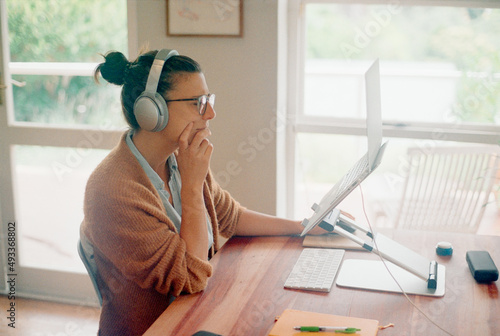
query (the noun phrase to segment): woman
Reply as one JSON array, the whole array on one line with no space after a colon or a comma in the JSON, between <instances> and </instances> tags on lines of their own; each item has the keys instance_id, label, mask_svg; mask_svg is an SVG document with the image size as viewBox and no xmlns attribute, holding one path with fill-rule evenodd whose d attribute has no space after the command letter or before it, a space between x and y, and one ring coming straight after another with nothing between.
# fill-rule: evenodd
<instances>
[{"instance_id":1,"label":"woman","mask_svg":"<svg viewBox=\"0 0 500 336\"><path fill-rule=\"evenodd\" d=\"M100 335L142 335L174 298L182 293L195 293L204 289L213 270L207 259L215 253L220 237L228 238L234 235L284 235L299 234L303 228L300 221L287 220L255 212L244 208L216 183L209 168L213 147L208 138L211 134L208 123L216 116L214 108L215 96L209 90L200 67L193 59L167 50L147 52L130 63L121 52L109 52L95 71L96 81L99 74L108 82L123 86L121 96L123 112L130 127L118 144L96 169L88 180L84 204L85 217L81 229L81 240L93 248L98 273L97 282L103 299L100 323ZM138 99L146 87L158 92L168 111L167 121L152 125L139 108L143 103L150 109L148 97ZM157 90L153 77L157 71Z\"/></svg>"}]
</instances>

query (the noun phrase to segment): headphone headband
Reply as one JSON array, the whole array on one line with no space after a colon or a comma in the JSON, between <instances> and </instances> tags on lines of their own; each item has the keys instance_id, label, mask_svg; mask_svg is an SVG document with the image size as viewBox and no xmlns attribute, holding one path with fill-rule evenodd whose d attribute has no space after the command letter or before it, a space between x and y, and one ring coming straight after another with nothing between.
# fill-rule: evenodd
<instances>
[{"instance_id":1,"label":"headphone headband","mask_svg":"<svg viewBox=\"0 0 500 336\"><path fill-rule=\"evenodd\" d=\"M166 61L171 57L180 54L175 50L165 49L161 49L157 54L154 60L149 73L147 82L145 92L155 93L156 92L163 67Z\"/></svg>"}]
</instances>

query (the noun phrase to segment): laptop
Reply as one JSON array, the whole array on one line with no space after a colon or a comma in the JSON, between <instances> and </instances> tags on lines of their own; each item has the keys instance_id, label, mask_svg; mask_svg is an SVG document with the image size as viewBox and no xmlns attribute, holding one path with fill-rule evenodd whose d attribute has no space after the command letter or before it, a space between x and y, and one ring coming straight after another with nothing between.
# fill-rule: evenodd
<instances>
[{"instance_id":1,"label":"laptop","mask_svg":"<svg viewBox=\"0 0 500 336\"><path fill-rule=\"evenodd\" d=\"M312 216L302 221L304 228L301 234L303 236L316 226L323 224L338 204L378 167L381 161L387 143L382 144L381 94L380 93L380 84L379 61L375 60L368 69L365 74L366 116L368 149L366 154L357 161L354 165L329 191L321 200L318 205L316 202L312 207L314 212ZM333 224L328 226L333 228Z\"/></svg>"},{"instance_id":2,"label":"laptop","mask_svg":"<svg viewBox=\"0 0 500 336\"><path fill-rule=\"evenodd\" d=\"M379 166L387 143L382 144L382 132L379 63L377 59L365 73L366 106L367 116L367 134L368 148L367 152L330 190L322 199L319 204L313 204L314 214L309 218L302 221L304 228L301 236L305 235L317 225L329 231L333 231L341 236L349 239L367 250L378 254L390 263L394 267L399 267L398 274L399 283L408 293L433 296L443 296L445 292L445 267L418 254L384 235L370 231L358 225L348 217L341 215L339 210L334 208ZM373 260L346 260L340 271L337 283L340 286L388 291L400 291L400 287L395 288L393 279L385 269L385 265L381 261ZM366 241L355 235L351 229L358 229L371 239Z\"/></svg>"}]
</instances>

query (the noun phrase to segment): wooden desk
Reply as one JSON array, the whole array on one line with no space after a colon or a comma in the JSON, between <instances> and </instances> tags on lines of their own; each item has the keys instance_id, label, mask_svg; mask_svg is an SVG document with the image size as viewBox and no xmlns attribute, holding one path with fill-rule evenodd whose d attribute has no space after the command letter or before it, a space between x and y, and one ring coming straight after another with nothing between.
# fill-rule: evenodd
<instances>
[{"instance_id":1,"label":"wooden desk","mask_svg":"<svg viewBox=\"0 0 500 336\"><path fill-rule=\"evenodd\" d=\"M286 308L379 320L380 325L394 323L395 327L379 331L378 335L445 335L410 304L402 294L342 288L334 285L330 293L319 293L284 289L283 285L302 249L302 237L252 237L246 238L234 237L211 260L214 270L214 274L204 292L178 297L149 329L145 336L166 335L191 335L200 330L206 330L225 335L267 335L272 327L276 317ZM404 231L384 231L385 235L446 266L446 295L440 298L409 295L417 306L453 335L500 335L500 302L497 282L490 284L477 284L470 274L465 258L466 250L488 250L498 267L500 263L500 237ZM454 247L453 257L440 257L435 254L435 244L443 240L450 241ZM376 255L366 252L347 251L344 258L377 259Z\"/></svg>"}]
</instances>

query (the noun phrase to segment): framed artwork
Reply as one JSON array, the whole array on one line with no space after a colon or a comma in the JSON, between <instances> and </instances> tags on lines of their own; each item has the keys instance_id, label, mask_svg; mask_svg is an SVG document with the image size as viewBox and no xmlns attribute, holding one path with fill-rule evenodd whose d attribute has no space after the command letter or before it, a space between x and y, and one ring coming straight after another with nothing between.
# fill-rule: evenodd
<instances>
[{"instance_id":1,"label":"framed artwork","mask_svg":"<svg viewBox=\"0 0 500 336\"><path fill-rule=\"evenodd\" d=\"M243 33L243 0L166 0L167 8L167 36L174 36L218 37L242 37Z\"/></svg>"}]
</instances>

